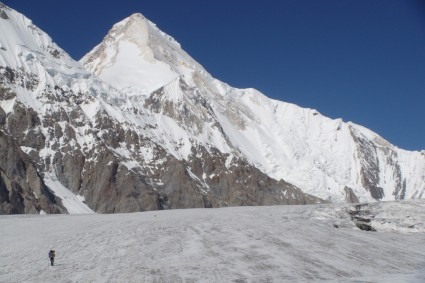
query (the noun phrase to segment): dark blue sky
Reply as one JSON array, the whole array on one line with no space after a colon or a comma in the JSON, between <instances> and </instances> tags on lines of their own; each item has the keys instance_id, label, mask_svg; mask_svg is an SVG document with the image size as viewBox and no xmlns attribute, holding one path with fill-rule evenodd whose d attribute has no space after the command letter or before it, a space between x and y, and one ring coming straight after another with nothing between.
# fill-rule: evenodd
<instances>
[{"instance_id":1,"label":"dark blue sky","mask_svg":"<svg viewBox=\"0 0 425 283\"><path fill-rule=\"evenodd\" d=\"M398 147L411 150L425 150L425 0L282 0L242 1L156 0L148 1L126 0L115 1L77 0L69 1L47 0L0 0L5 4L24 14L52 37L54 41L75 59L79 59L101 41L113 24L136 12L142 13L162 30L175 38L185 50L215 77L236 87L242 88L253 87L272 98L314 109L329 117L357 123L373 130Z\"/></svg>"}]
</instances>

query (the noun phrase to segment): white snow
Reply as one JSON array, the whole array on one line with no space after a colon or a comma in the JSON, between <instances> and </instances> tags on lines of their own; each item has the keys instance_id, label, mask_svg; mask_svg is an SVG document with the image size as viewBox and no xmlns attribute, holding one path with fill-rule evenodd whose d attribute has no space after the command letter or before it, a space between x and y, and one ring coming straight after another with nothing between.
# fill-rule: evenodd
<instances>
[{"instance_id":1,"label":"white snow","mask_svg":"<svg viewBox=\"0 0 425 283\"><path fill-rule=\"evenodd\" d=\"M58 73L68 77L75 75L76 69L80 73L87 74L79 64L73 60L61 49L56 45L48 35L40 30L32 24L31 20L11 9L5 8L4 11L8 17L7 19L0 18L0 44L5 50L0 51L0 66L7 66L14 69L22 68L26 71L38 75L41 83L52 82L51 77ZM49 50L57 50L60 58L55 58L49 54ZM51 72L49 75L49 69Z\"/></svg>"},{"instance_id":2,"label":"white snow","mask_svg":"<svg viewBox=\"0 0 425 283\"><path fill-rule=\"evenodd\" d=\"M6 100L0 101L0 106L4 111L7 114L11 113L13 111L13 107L15 103L16 99L17 98L13 98L9 100Z\"/></svg>"},{"instance_id":3,"label":"white snow","mask_svg":"<svg viewBox=\"0 0 425 283\"><path fill-rule=\"evenodd\" d=\"M83 111L88 119L90 120L92 124L94 124L96 115L99 111L100 107L100 102L96 100L96 101L86 104L81 104L80 106Z\"/></svg>"},{"instance_id":4,"label":"white snow","mask_svg":"<svg viewBox=\"0 0 425 283\"><path fill-rule=\"evenodd\" d=\"M179 210L107 215L68 215L0 216L0 255L0 282L129 282L277 282L425 282L425 230L416 233L384 232L367 232L354 228L347 215L348 206L319 205L315 206L285 206ZM56 266L50 266L47 254L50 249L56 249ZM425 219L425 202L416 202L416 213ZM403 215L403 203L394 203L399 213ZM341 228L334 228L336 222Z\"/></svg>"},{"instance_id":5,"label":"white snow","mask_svg":"<svg viewBox=\"0 0 425 283\"><path fill-rule=\"evenodd\" d=\"M231 164L234 157L231 153L227 158L225 163L225 167L228 169L230 169Z\"/></svg>"},{"instance_id":6,"label":"white snow","mask_svg":"<svg viewBox=\"0 0 425 283\"><path fill-rule=\"evenodd\" d=\"M121 41L117 47L117 54L113 54L116 58L111 59L118 63L111 66L106 66L98 76L107 82L109 81L114 82L114 86L120 89L124 89L127 87L135 87L140 89L144 93L149 93L178 77L165 63L153 59L153 55L149 54L149 55L144 54L144 50L150 50L148 49L140 50L140 47L131 42ZM134 58L138 58L140 60L134 60ZM149 56L146 60L145 56Z\"/></svg>"},{"instance_id":7,"label":"white snow","mask_svg":"<svg viewBox=\"0 0 425 283\"><path fill-rule=\"evenodd\" d=\"M178 74L171 69L169 65L155 58L154 52L149 45L154 40L150 38L153 24L140 14L135 14L130 17L116 24L105 39L103 45L99 45L94 49L102 51L102 61L97 58L93 61L90 61L90 57L93 52L85 56L81 61L89 61L86 67L103 80L120 89L133 88L139 89L139 92L147 94L177 78ZM156 31L156 35L160 37L164 36Z\"/></svg>"},{"instance_id":8,"label":"white snow","mask_svg":"<svg viewBox=\"0 0 425 283\"><path fill-rule=\"evenodd\" d=\"M156 123L158 126L158 131L160 143L168 152L172 154L177 158L181 160L182 159L188 158L191 152L191 144L189 138L189 133L183 129L179 123L171 118L167 116L163 115L155 115ZM177 141L182 141L181 146L177 146Z\"/></svg>"},{"instance_id":9,"label":"white snow","mask_svg":"<svg viewBox=\"0 0 425 283\"><path fill-rule=\"evenodd\" d=\"M68 213L73 214L86 214L95 213L83 202L85 197L79 196L74 194L60 183L57 179L55 175L51 173L47 173L44 179L46 185L52 190L55 195L61 199L63 206L67 209Z\"/></svg>"}]
</instances>

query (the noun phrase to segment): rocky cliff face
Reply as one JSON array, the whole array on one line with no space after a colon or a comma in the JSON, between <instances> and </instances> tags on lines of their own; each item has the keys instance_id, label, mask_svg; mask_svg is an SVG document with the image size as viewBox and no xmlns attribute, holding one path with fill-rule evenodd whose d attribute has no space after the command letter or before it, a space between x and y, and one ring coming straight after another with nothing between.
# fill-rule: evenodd
<instances>
[{"instance_id":1,"label":"rocky cliff face","mask_svg":"<svg viewBox=\"0 0 425 283\"><path fill-rule=\"evenodd\" d=\"M322 202L317 198L306 195L299 189L285 182L272 179L239 157L227 162L229 155L215 150L207 150L203 147L193 148L188 160L179 160L170 154L161 146L145 135L144 131L131 128L116 121L103 110L96 114L92 123L86 119L80 105L92 102L93 98L80 94L77 99L72 92L68 93L55 86L51 92L48 103L42 105L49 110L42 115L33 109L16 102L8 114L1 110L1 131L2 159L0 163L3 178L1 195L4 206L1 213L37 213L42 210L47 213L66 212L60 201L43 182L41 176L54 176L58 182L76 195L84 196L85 202L92 210L102 213L131 212L148 210L199 207L211 207L245 205L298 204ZM18 97L10 90L6 90L0 97L4 101ZM9 178L22 182L29 179L26 185L13 185ZM10 81L3 81L1 85L13 85ZM50 107L60 103L61 107Z\"/></svg>"},{"instance_id":2,"label":"rocky cliff face","mask_svg":"<svg viewBox=\"0 0 425 283\"><path fill-rule=\"evenodd\" d=\"M60 199L54 195L50 189L45 184L37 169L32 163L28 155L23 152L20 147L12 137L0 130L0 214L11 214L38 213L41 211L48 213L66 213L67 211L62 204Z\"/></svg>"},{"instance_id":3,"label":"rocky cliff face","mask_svg":"<svg viewBox=\"0 0 425 283\"><path fill-rule=\"evenodd\" d=\"M86 213L90 212L113 213L164 209L250 205L298 204L320 203L325 200L356 202L365 199L401 198L422 197L425 188L423 175L424 157L410 152L415 168L409 171L399 159L406 154L376 140L377 136L359 127L323 117L315 111L271 100L254 90L237 90L212 78L203 68L181 49L180 45L139 14L134 15L113 27L103 42L82 60L88 70L96 73L96 78L74 61L26 18L6 6L1 6L0 53L0 173L0 213ZM140 57L125 61L120 52ZM406 181L406 174L414 177Z\"/></svg>"}]
</instances>

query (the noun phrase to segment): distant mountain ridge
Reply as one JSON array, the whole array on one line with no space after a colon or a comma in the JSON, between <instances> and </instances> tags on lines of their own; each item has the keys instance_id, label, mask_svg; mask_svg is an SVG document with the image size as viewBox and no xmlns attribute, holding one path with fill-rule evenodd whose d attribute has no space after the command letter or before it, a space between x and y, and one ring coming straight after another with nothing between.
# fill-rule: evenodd
<instances>
[{"instance_id":1,"label":"distant mountain ridge","mask_svg":"<svg viewBox=\"0 0 425 283\"><path fill-rule=\"evenodd\" d=\"M299 204L329 201L360 201L423 198L425 187L425 153L404 151L393 146L374 133L360 126L326 118L314 110L270 99L253 89L236 89L215 79L184 51L174 39L161 31L141 14L135 14L114 25L104 40L78 63L73 60L44 33L23 16L5 5L0 4L0 133L20 148L14 154L24 154L35 169L45 190L35 190L33 181L24 181L25 176L14 173L14 165L1 159L0 213L68 212L73 213L97 212L102 213L127 212L162 209L248 205ZM27 183L25 189L12 184Z\"/></svg>"}]
</instances>

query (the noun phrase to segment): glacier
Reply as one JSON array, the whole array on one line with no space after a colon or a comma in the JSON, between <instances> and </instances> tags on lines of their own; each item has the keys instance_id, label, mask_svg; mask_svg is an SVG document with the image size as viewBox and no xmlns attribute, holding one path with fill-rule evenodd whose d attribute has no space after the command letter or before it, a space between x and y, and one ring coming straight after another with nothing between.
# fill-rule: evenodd
<instances>
[{"instance_id":1,"label":"glacier","mask_svg":"<svg viewBox=\"0 0 425 283\"><path fill-rule=\"evenodd\" d=\"M355 207L345 204L310 205L302 206L237 207L212 209L190 209L107 215L64 215L0 216L0 224L8 229L0 229L0 282L49 282L53 281L74 282L286 282L425 282L425 253L424 238L425 204L423 200L413 201L381 202L379 207L371 207L369 213L377 216L382 224L382 229L378 226L378 232L368 232L357 229L350 220L348 212ZM51 267L47 254L50 249L56 250L55 266ZM414 228L408 228L411 224L409 218L422 224Z\"/></svg>"}]
</instances>

